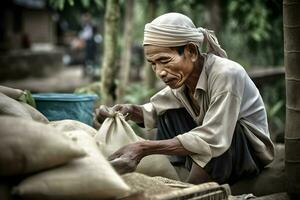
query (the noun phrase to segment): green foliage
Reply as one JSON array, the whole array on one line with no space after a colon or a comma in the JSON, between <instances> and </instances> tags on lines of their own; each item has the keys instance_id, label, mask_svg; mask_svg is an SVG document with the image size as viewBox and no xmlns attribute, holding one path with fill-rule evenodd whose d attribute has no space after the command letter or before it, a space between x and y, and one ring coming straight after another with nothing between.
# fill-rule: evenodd
<instances>
[{"instance_id":1,"label":"green foliage","mask_svg":"<svg viewBox=\"0 0 300 200\"><path fill-rule=\"evenodd\" d=\"M269 11L264 5L263 1L257 0L251 0L253 1L245 0L237 0L235 1L229 1L228 6L228 12L230 20L235 20L239 23L235 23L239 27L233 27L237 30L239 29L242 31L247 31L247 36L251 40L258 42L265 40L270 38L270 32L272 28L268 21Z\"/></svg>"},{"instance_id":2,"label":"green foliage","mask_svg":"<svg viewBox=\"0 0 300 200\"><path fill-rule=\"evenodd\" d=\"M35 100L32 95L30 91L29 90L25 90L21 96L20 96L18 100L20 101L28 104L35 108L36 106Z\"/></svg>"},{"instance_id":3,"label":"green foliage","mask_svg":"<svg viewBox=\"0 0 300 200\"><path fill-rule=\"evenodd\" d=\"M98 107L100 105L101 97L101 86L100 82L94 82L92 83L87 85L79 88L75 89L74 93L81 94L94 94L98 96L96 97L98 97L96 102L95 103L95 107Z\"/></svg>"},{"instance_id":4,"label":"green foliage","mask_svg":"<svg viewBox=\"0 0 300 200\"><path fill-rule=\"evenodd\" d=\"M285 121L285 84L284 80L281 80L273 84L265 86L261 91L261 94L265 104L268 119L271 136L274 141L277 136L277 135L282 134L284 133Z\"/></svg>"},{"instance_id":5,"label":"green foliage","mask_svg":"<svg viewBox=\"0 0 300 200\"><path fill-rule=\"evenodd\" d=\"M148 102L150 97L156 92L154 89L147 89L144 85L136 83L130 84L126 91L126 95L124 97L124 102L128 103L137 104L142 104L140 103Z\"/></svg>"},{"instance_id":6,"label":"green foliage","mask_svg":"<svg viewBox=\"0 0 300 200\"><path fill-rule=\"evenodd\" d=\"M226 25L221 32L220 40L229 55L230 58L239 62L246 66L272 66L283 65L283 39L281 2L276 0L272 1L250 0L234 0L236 1L227 0L226 9L226 20L222 23Z\"/></svg>"},{"instance_id":7,"label":"green foliage","mask_svg":"<svg viewBox=\"0 0 300 200\"><path fill-rule=\"evenodd\" d=\"M55 9L62 10L65 8L66 4L68 4L70 6L74 6L75 4L79 4L84 7L82 8L88 9L93 7L94 6L100 8L104 7L102 0L76 0L78 1L70 0L47 0L49 1L49 5Z\"/></svg>"}]
</instances>

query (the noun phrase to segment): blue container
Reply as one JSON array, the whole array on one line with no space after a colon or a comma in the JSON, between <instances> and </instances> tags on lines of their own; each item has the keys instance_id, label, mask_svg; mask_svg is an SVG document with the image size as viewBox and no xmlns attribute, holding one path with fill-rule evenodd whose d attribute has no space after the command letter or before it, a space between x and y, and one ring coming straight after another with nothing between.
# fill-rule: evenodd
<instances>
[{"instance_id":1,"label":"blue container","mask_svg":"<svg viewBox=\"0 0 300 200\"><path fill-rule=\"evenodd\" d=\"M87 94L60 93L39 93L32 95L36 102L37 109L47 117L49 121L61 120L66 119L71 119L79 121L92 126L93 119L93 115L92 117L94 103L97 98L97 95Z\"/></svg>"}]
</instances>

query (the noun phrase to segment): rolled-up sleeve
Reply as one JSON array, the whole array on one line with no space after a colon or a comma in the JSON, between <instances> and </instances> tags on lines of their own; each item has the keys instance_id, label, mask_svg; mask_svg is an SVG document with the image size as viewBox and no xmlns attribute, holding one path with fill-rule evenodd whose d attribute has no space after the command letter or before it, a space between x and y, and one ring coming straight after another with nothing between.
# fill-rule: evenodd
<instances>
[{"instance_id":1,"label":"rolled-up sleeve","mask_svg":"<svg viewBox=\"0 0 300 200\"><path fill-rule=\"evenodd\" d=\"M144 121L144 125L146 129L152 129L156 127L157 115L154 107L152 103L147 103L143 105L142 106L143 115Z\"/></svg>"},{"instance_id":2,"label":"rolled-up sleeve","mask_svg":"<svg viewBox=\"0 0 300 200\"><path fill-rule=\"evenodd\" d=\"M166 110L179 108L183 107L182 103L175 97L170 87L166 87L160 91L156 94L150 99L150 103L145 104L142 106L144 121L144 125L146 129L149 129L156 128L157 122L157 117L165 112Z\"/></svg>"},{"instance_id":3,"label":"rolled-up sleeve","mask_svg":"<svg viewBox=\"0 0 300 200\"><path fill-rule=\"evenodd\" d=\"M213 157L217 157L224 153L228 149L231 144L232 139L235 127L238 119L240 108L241 103L241 99L233 93L227 91L220 94L213 98L205 115L203 121L202 125L195 128L190 131L183 134L176 136L184 148L194 153L191 157L199 166L204 167Z\"/></svg>"}]
</instances>

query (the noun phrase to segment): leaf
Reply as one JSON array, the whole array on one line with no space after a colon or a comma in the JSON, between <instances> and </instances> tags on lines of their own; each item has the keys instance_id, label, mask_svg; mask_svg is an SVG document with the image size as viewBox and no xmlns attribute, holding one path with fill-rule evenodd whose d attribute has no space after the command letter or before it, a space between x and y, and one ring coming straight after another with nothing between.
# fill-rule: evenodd
<instances>
[{"instance_id":1,"label":"leaf","mask_svg":"<svg viewBox=\"0 0 300 200\"><path fill-rule=\"evenodd\" d=\"M104 6L102 1L100 0L94 0L95 3L98 8L103 8Z\"/></svg>"},{"instance_id":2,"label":"leaf","mask_svg":"<svg viewBox=\"0 0 300 200\"><path fill-rule=\"evenodd\" d=\"M270 117L272 117L276 115L280 110L283 106L284 104L282 100L280 101L279 101L272 107L271 108L269 112Z\"/></svg>"},{"instance_id":3,"label":"leaf","mask_svg":"<svg viewBox=\"0 0 300 200\"><path fill-rule=\"evenodd\" d=\"M31 92L29 90L25 90L23 94L20 96L18 100L20 101L28 104L35 108L36 106L35 100L32 96Z\"/></svg>"},{"instance_id":4,"label":"leaf","mask_svg":"<svg viewBox=\"0 0 300 200\"><path fill-rule=\"evenodd\" d=\"M68 2L70 5L71 6L75 5L74 4L74 0L68 0Z\"/></svg>"},{"instance_id":5,"label":"leaf","mask_svg":"<svg viewBox=\"0 0 300 200\"><path fill-rule=\"evenodd\" d=\"M81 0L81 2L84 8L88 8L90 5L90 1L88 0Z\"/></svg>"}]
</instances>

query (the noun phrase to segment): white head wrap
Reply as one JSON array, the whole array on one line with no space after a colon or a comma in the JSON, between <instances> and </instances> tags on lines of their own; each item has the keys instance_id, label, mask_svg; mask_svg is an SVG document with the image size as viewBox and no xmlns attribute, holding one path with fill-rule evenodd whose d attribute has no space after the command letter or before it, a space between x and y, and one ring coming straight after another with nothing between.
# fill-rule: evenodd
<instances>
[{"instance_id":1,"label":"white head wrap","mask_svg":"<svg viewBox=\"0 0 300 200\"><path fill-rule=\"evenodd\" d=\"M143 45L152 45L164 47L173 47L182 46L187 44L191 42L196 44L200 48L202 47L203 43L207 43L207 53L212 53L221 57L227 57L226 51L221 48L215 35L213 31L205 29L200 27L196 28L191 19L184 15L179 13L168 13L158 17L151 22L145 25L144 34L144 38Z\"/></svg>"}]
</instances>

